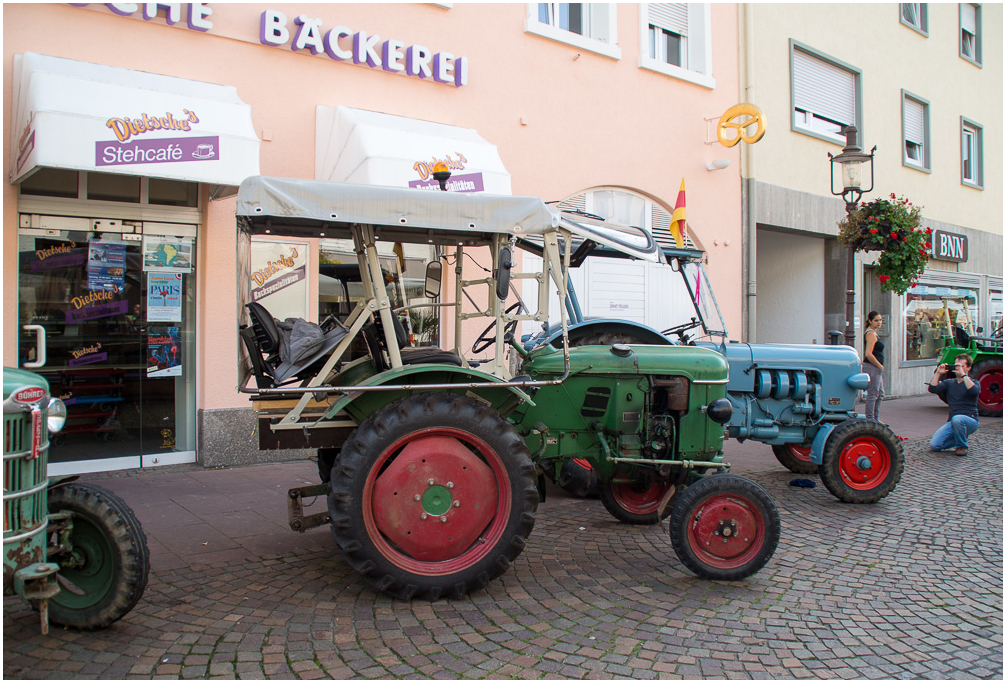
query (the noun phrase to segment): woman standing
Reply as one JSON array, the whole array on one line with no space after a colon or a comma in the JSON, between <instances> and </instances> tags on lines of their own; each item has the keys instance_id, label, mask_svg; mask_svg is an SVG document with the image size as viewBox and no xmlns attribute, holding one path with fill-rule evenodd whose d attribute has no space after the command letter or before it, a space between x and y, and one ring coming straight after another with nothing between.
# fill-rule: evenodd
<instances>
[{"instance_id":1,"label":"woman standing","mask_svg":"<svg viewBox=\"0 0 1006 683\"><path fill-rule=\"evenodd\" d=\"M884 396L883 374L884 364L884 343L878 339L878 331L883 323L883 316L876 311L871 311L867 318L867 327L864 338L864 344L863 371L869 375L870 381L867 391L865 405L865 418L879 421L879 412L880 404Z\"/></svg>"}]
</instances>

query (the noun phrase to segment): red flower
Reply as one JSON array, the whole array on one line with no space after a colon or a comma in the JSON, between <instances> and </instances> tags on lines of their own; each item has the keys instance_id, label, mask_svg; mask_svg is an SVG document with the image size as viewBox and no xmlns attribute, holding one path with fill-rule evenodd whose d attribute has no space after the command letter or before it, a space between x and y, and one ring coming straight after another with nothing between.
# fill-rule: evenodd
<instances>
[{"instance_id":1,"label":"red flower","mask_svg":"<svg viewBox=\"0 0 1006 683\"><path fill-rule=\"evenodd\" d=\"M932 233L932 229L928 227L925 230L926 234L930 234Z\"/></svg>"},{"instance_id":2,"label":"red flower","mask_svg":"<svg viewBox=\"0 0 1006 683\"><path fill-rule=\"evenodd\" d=\"M878 278L881 283L885 283L890 279L889 276L885 275L879 275Z\"/></svg>"},{"instance_id":3,"label":"red flower","mask_svg":"<svg viewBox=\"0 0 1006 683\"><path fill-rule=\"evenodd\" d=\"M895 193L892 192L890 196L892 198L890 199L895 199L896 197Z\"/></svg>"},{"instance_id":4,"label":"red flower","mask_svg":"<svg viewBox=\"0 0 1006 683\"><path fill-rule=\"evenodd\" d=\"M874 228L872 229L870 229L870 233L872 234L876 234L880 231L878 229Z\"/></svg>"},{"instance_id":5,"label":"red flower","mask_svg":"<svg viewBox=\"0 0 1006 683\"><path fill-rule=\"evenodd\" d=\"M896 232L892 232L891 231L890 236L892 239L896 239L898 238L898 234Z\"/></svg>"},{"instance_id":6,"label":"red flower","mask_svg":"<svg viewBox=\"0 0 1006 683\"><path fill-rule=\"evenodd\" d=\"M932 246L930 241L928 241L925 243L925 247L927 248L931 248L931 246Z\"/></svg>"}]
</instances>

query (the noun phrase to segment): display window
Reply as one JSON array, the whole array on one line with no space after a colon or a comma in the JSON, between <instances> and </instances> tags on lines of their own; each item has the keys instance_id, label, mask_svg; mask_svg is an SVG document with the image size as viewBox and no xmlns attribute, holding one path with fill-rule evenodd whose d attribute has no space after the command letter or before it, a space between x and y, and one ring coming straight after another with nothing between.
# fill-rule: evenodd
<instances>
[{"instance_id":1,"label":"display window","mask_svg":"<svg viewBox=\"0 0 1006 683\"><path fill-rule=\"evenodd\" d=\"M1002 337L1003 331L1003 294L1002 289L989 289L988 311L989 329L985 331L985 336L994 337Z\"/></svg>"},{"instance_id":2,"label":"display window","mask_svg":"<svg viewBox=\"0 0 1006 683\"><path fill-rule=\"evenodd\" d=\"M906 291L904 309L905 340L904 361L915 361L936 359L947 342L953 338L955 327L968 328L968 322L978 321L978 293L976 289L961 287L954 287L919 284ZM973 326L968 332L974 334Z\"/></svg>"}]
</instances>

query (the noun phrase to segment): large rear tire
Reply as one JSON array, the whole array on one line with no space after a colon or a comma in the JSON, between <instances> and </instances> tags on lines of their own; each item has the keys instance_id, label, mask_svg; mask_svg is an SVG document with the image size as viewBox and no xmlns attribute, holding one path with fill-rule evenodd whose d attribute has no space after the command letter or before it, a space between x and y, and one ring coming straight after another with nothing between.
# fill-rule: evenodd
<instances>
[{"instance_id":1,"label":"large rear tire","mask_svg":"<svg viewBox=\"0 0 1006 683\"><path fill-rule=\"evenodd\" d=\"M474 399L450 393L423 393L397 400L369 416L346 441L332 472L328 503L333 536L351 566L376 589L404 599L419 598L462 597L470 591L486 587L491 580L504 573L521 552L534 525L538 498L535 472L526 445L514 428L497 412Z\"/></svg>"},{"instance_id":2,"label":"large rear tire","mask_svg":"<svg viewBox=\"0 0 1006 683\"><path fill-rule=\"evenodd\" d=\"M685 566L700 577L714 580L733 581L747 578L762 568L772 556L778 544L781 526L778 511L768 494L753 481L732 474L718 474L705 477L685 489L672 509L670 523L670 538L676 554Z\"/></svg>"},{"instance_id":3,"label":"large rear tire","mask_svg":"<svg viewBox=\"0 0 1006 683\"><path fill-rule=\"evenodd\" d=\"M772 449L778 461L785 467L794 473L803 474L816 474L818 470L818 466L810 461L810 446L806 446L794 444L783 444L781 445L773 445Z\"/></svg>"},{"instance_id":4,"label":"large rear tire","mask_svg":"<svg viewBox=\"0 0 1006 683\"><path fill-rule=\"evenodd\" d=\"M973 379L980 387L980 393L978 399L978 413L984 416L1001 417L1003 413L1003 361L999 359L988 359L975 364L970 374Z\"/></svg>"},{"instance_id":5,"label":"large rear tire","mask_svg":"<svg viewBox=\"0 0 1006 683\"><path fill-rule=\"evenodd\" d=\"M65 587L49 602L49 618L52 623L81 630L93 630L105 628L125 615L134 607L143 595L149 575L149 554L144 533L132 510L119 498L107 490L89 484L71 483L48 490L48 508L50 513L70 512L72 525L66 550L53 552L49 560L60 565L59 574L84 593L80 596ZM54 531L50 536L50 546L59 546L58 532Z\"/></svg>"},{"instance_id":6,"label":"large rear tire","mask_svg":"<svg viewBox=\"0 0 1006 683\"><path fill-rule=\"evenodd\" d=\"M844 502L860 504L874 503L892 492L900 480L904 466L904 453L899 439L889 427L873 420L858 418L849 420L838 425L830 435L824 449L819 474L823 482L832 494Z\"/></svg>"}]
</instances>

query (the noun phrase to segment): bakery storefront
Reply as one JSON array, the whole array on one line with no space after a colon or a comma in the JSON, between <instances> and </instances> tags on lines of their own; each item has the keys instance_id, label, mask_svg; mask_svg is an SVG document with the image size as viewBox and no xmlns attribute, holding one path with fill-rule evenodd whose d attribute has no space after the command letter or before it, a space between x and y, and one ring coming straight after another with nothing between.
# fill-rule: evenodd
<instances>
[{"instance_id":1,"label":"bakery storefront","mask_svg":"<svg viewBox=\"0 0 1006 683\"><path fill-rule=\"evenodd\" d=\"M196 367L198 248L205 202L234 193L242 178L257 172L259 147L248 107L239 100L233 88L27 52L14 57L13 113L17 137L10 158L11 181L17 186L17 363L43 375L68 407L67 425L57 436L49 457L52 474L193 462L196 454Z\"/></svg>"}]
</instances>

